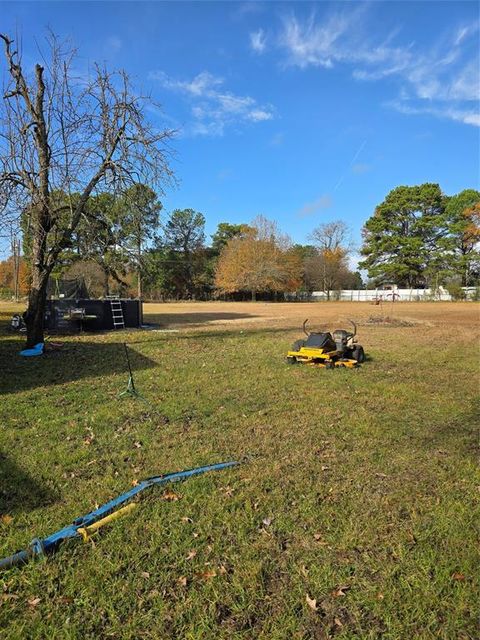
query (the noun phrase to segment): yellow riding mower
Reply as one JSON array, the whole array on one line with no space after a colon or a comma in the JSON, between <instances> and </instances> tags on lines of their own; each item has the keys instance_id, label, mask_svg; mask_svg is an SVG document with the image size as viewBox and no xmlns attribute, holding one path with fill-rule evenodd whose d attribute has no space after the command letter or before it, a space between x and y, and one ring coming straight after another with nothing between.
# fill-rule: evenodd
<instances>
[{"instance_id":1,"label":"yellow riding mower","mask_svg":"<svg viewBox=\"0 0 480 640\"><path fill-rule=\"evenodd\" d=\"M350 320L353 327L353 332L342 330L336 330L332 333L310 332L306 330L307 319L303 324L303 330L307 338L295 341L285 360L288 364L305 363L311 365L332 369L336 367L342 367L353 368L365 361L365 355L363 347L356 342L356 324Z\"/></svg>"}]
</instances>

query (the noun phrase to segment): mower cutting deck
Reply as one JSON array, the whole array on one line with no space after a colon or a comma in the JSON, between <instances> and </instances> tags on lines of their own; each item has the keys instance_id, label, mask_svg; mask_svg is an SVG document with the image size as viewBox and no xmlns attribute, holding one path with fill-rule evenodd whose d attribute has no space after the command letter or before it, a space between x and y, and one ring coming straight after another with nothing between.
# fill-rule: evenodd
<instances>
[{"instance_id":1,"label":"mower cutting deck","mask_svg":"<svg viewBox=\"0 0 480 640\"><path fill-rule=\"evenodd\" d=\"M353 333L345 330L336 330L332 333L326 332L307 332L306 327L308 320L303 322L303 330L308 339L298 340L292 345L292 349L287 353L286 360L288 364L302 363L325 368L345 367L350 368L358 367L365 359L364 348L356 342L356 324L350 320L354 328Z\"/></svg>"}]
</instances>

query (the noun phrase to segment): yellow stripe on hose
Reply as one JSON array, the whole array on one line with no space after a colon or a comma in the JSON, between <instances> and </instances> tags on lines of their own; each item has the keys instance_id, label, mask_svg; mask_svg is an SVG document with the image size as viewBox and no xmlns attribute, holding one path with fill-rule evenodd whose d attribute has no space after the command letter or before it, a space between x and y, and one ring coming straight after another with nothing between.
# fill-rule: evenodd
<instances>
[{"instance_id":1,"label":"yellow stripe on hose","mask_svg":"<svg viewBox=\"0 0 480 640\"><path fill-rule=\"evenodd\" d=\"M82 537L84 542L88 541L91 534L95 532L103 526L122 516L127 514L137 507L137 503L132 502L100 520L86 527L78 528L77 531Z\"/></svg>"}]
</instances>

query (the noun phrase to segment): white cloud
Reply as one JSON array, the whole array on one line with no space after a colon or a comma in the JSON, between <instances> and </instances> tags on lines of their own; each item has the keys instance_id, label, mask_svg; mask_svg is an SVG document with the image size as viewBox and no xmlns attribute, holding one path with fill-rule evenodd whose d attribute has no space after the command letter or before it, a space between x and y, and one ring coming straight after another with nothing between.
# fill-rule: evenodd
<instances>
[{"instance_id":1,"label":"white cloud","mask_svg":"<svg viewBox=\"0 0 480 640\"><path fill-rule=\"evenodd\" d=\"M264 9L263 3L252 0L248 0L248 1L240 3L232 3L235 7L235 11L233 12L232 17L238 19L261 13Z\"/></svg>"},{"instance_id":2,"label":"white cloud","mask_svg":"<svg viewBox=\"0 0 480 640\"><path fill-rule=\"evenodd\" d=\"M352 165L352 172L355 174L360 175L370 171L371 167L369 164L363 163L357 163Z\"/></svg>"},{"instance_id":3,"label":"white cloud","mask_svg":"<svg viewBox=\"0 0 480 640\"><path fill-rule=\"evenodd\" d=\"M463 27L458 28L454 40L454 45L457 46L474 34L479 30L479 22L475 22L470 24L461 26Z\"/></svg>"},{"instance_id":4,"label":"white cloud","mask_svg":"<svg viewBox=\"0 0 480 640\"><path fill-rule=\"evenodd\" d=\"M201 72L191 80L178 80L170 77L162 71L154 71L149 74L149 78L160 82L164 88L182 94L190 104L191 113L193 120L187 131L193 135L223 135L227 126L242 123L251 122L255 123L274 119L274 108L270 105L259 105L253 97L237 95L223 89L224 80L206 71Z\"/></svg>"},{"instance_id":5,"label":"white cloud","mask_svg":"<svg viewBox=\"0 0 480 640\"><path fill-rule=\"evenodd\" d=\"M477 124L474 109L464 103L477 102L480 98L480 67L478 39L479 22L461 26L451 33L450 38L427 50L411 42L398 46L392 44L399 34L399 29L393 30L383 41L375 42L374 31L366 22L365 17L371 5L366 3L352 9L337 11L319 22L313 12L306 20L300 20L293 14L283 19L283 27L278 40L280 46L287 53L286 63L303 69L310 66L322 67L328 69L340 64L352 66L353 77L358 80L373 81L389 78L399 85L399 99L408 102L409 113L422 112L449 118L469 124Z\"/></svg>"},{"instance_id":6,"label":"white cloud","mask_svg":"<svg viewBox=\"0 0 480 640\"><path fill-rule=\"evenodd\" d=\"M304 68L310 65L332 67L331 53L332 53L331 45L338 37L345 27L345 23L341 26L326 25L325 27L315 26L313 14L305 25L301 25L294 15L284 21L284 31L281 37L281 43L289 52L289 63Z\"/></svg>"},{"instance_id":7,"label":"white cloud","mask_svg":"<svg viewBox=\"0 0 480 640\"><path fill-rule=\"evenodd\" d=\"M480 127L480 109L460 109L452 108L447 105L436 107L416 107L401 101L393 101L388 104L401 113L408 115L421 115L425 114L429 115L433 115L440 118L445 118L466 124Z\"/></svg>"},{"instance_id":8,"label":"white cloud","mask_svg":"<svg viewBox=\"0 0 480 640\"><path fill-rule=\"evenodd\" d=\"M198 97L210 96L218 90L215 88L223 84L223 79L216 77L205 71L200 73L190 81L183 81L172 79L162 71L149 72L149 78L160 81L163 86L170 90L177 90Z\"/></svg>"},{"instance_id":9,"label":"white cloud","mask_svg":"<svg viewBox=\"0 0 480 640\"><path fill-rule=\"evenodd\" d=\"M216 97L221 107L226 113L237 114L241 114L248 110L251 106L252 108L255 104L255 100L252 98L247 96L247 97L236 96L232 94L217 94Z\"/></svg>"},{"instance_id":10,"label":"white cloud","mask_svg":"<svg viewBox=\"0 0 480 640\"><path fill-rule=\"evenodd\" d=\"M283 132L279 132L275 134L274 134L270 140L269 144L273 147L278 147L282 145L284 141L285 137Z\"/></svg>"},{"instance_id":11,"label":"white cloud","mask_svg":"<svg viewBox=\"0 0 480 640\"><path fill-rule=\"evenodd\" d=\"M248 113L248 118L251 120L255 122L259 122L263 121L270 120L273 118L273 114L271 111L267 111L262 109L254 109Z\"/></svg>"},{"instance_id":12,"label":"white cloud","mask_svg":"<svg viewBox=\"0 0 480 640\"><path fill-rule=\"evenodd\" d=\"M332 207L333 203L331 196L327 195L322 195L314 201L306 204L297 212L297 216L302 217L306 217L312 215L317 212L321 210L327 209Z\"/></svg>"},{"instance_id":13,"label":"white cloud","mask_svg":"<svg viewBox=\"0 0 480 640\"><path fill-rule=\"evenodd\" d=\"M266 36L263 30L261 28L256 31L250 33L250 45L253 51L257 53L263 53L266 48Z\"/></svg>"},{"instance_id":14,"label":"white cloud","mask_svg":"<svg viewBox=\"0 0 480 640\"><path fill-rule=\"evenodd\" d=\"M114 53L116 53L122 48L123 44L122 40L117 36L112 36L108 37L105 43L105 49L110 53L116 54Z\"/></svg>"}]
</instances>

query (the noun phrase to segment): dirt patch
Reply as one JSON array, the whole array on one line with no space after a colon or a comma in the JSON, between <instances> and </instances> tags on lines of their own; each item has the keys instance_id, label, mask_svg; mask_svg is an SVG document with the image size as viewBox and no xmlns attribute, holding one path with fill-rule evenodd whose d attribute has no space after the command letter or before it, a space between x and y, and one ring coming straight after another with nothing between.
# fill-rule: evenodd
<instances>
[{"instance_id":1,"label":"dirt patch","mask_svg":"<svg viewBox=\"0 0 480 640\"><path fill-rule=\"evenodd\" d=\"M385 326L394 328L399 327L411 327L416 326L420 324L424 325L429 323L412 320L403 319L387 316L370 316L366 321L362 321L359 323L361 326L376 325Z\"/></svg>"}]
</instances>

